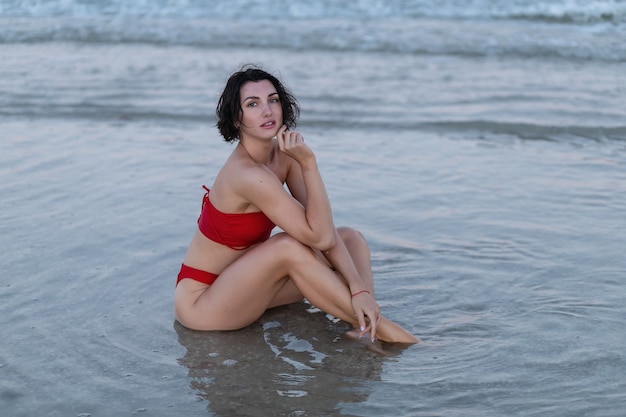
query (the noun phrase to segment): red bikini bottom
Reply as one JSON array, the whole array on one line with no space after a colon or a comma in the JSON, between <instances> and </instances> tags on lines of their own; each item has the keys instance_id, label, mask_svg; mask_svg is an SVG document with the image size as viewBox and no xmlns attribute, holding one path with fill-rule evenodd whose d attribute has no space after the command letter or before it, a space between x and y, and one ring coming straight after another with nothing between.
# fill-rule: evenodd
<instances>
[{"instance_id":1,"label":"red bikini bottom","mask_svg":"<svg viewBox=\"0 0 626 417\"><path fill-rule=\"evenodd\" d=\"M177 285L182 279L189 278L208 285L212 285L219 275L190 267L184 264L182 264L180 272L179 272L176 284Z\"/></svg>"}]
</instances>

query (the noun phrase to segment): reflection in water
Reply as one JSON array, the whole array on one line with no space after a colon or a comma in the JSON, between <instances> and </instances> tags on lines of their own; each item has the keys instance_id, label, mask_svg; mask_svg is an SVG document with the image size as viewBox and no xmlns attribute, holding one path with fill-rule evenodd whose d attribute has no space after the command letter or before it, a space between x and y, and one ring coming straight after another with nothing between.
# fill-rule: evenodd
<instances>
[{"instance_id":1,"label":"reflection in water","mask_svg":"<svg viewBox=\"0 0 626 417\"><path fill-rule=\"evenodd\" d=\"M301 303L270 310L255 323L244 329L231 332L200 332L187 329L176 322L174 326L178 334L179 341L188 351L178 362L188 368L191 387L198 392L199 396L209 401L209 410L219 417L234 416L347 416L341 413L341 404L363 402L369 395L369 382L379 381L383 362L388 359L369 351L362 345L341 335L349 328L343 323L333 323L322 313L312 313L306 310L311 306Z\"/></svg>"}]
</instances>

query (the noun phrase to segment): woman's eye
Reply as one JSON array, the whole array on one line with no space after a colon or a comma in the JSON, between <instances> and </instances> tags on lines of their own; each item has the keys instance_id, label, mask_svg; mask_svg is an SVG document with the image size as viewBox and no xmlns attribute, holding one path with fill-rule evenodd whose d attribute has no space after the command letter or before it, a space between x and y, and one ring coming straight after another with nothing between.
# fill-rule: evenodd
<instances>
[{"instance_id":1,"label":"woman's eye","mask_svg":"<svg viewBox=\"0 0 626 417\"><path fill-rule=\"evenodd\" d=\"M258 104L255 102L251 102L246 106L250 107L254 107Z\"/></svg>"},{"instance_id":2,"label":"woman's eye","mask_svg":"<svg viewBox=\"0 0 626 417\"><path fill-rule=\"evenodd\" d=\"M269 101L272 103L278 103L279 101L279 99L277 98L273 98Z\"/></svg>"}]
</instances>

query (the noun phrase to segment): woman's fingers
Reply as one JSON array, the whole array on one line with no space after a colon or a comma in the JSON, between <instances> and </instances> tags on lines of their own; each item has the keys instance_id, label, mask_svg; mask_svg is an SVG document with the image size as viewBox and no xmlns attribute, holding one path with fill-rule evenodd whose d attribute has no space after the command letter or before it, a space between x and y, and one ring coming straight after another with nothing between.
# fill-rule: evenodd
<instances>
[{"instance_id":1,"label":"woman's fingers","mask_svg":"<svg viewBox=\"0 0 626 417\"><path fill-rule=\"evenodd\" d=\"M283 125L279 130L276 135L276 137L279 147L280 150L283 151L285 150L285 131L287 130L287 126Z\"/></svg>"},{"instance_id":2,"label":"woman's fingers","mask_svg":"<svg viewBox=\"0 0 626 417\"><path fill-rule=\"evenodd\" d=\"M362 337L365 332L366 332L367 328L364 314L361 310L357 310L357 319L359 326L360 332L358 337Z\"/></svg>"},{"instance_id":3,"label":"woman's fingers","mask_svg":"<svg viewBox=\"0 0 626 417\"><path fill-rule=\"evenodd\" d=\"M353 307L356 313L358 322L360 329L360 337L369 331L373 342L376 338L376 330L380 317L380 309L378 305L371 296L367 297L365 295L358 300L353 300Z\"/></svg>"},{"instance_id":4,"label":"woman's fingers","mask_svg":"<svg viewBox=\"0 0 626 417\"><path fill-rule=\"evenodd\" d=\"M380 318L379 314L378 314L373 317L370 317L371 335L371 340L373 343L376 339L376 331L378 322Z\"/></svg>"},{"instance_id":5,"label":"woman's fingers","mask_svg":"<svg viewBox=\"0 0 626 417\"><path fill-rule=\"evenodd\" d=\"M285 131L283 134L284 143L286 149L291 149L297 146L302 143L303 143L303 138L301 134L299 132L295 131Z\"/></svg>"},{"instance_id":6,"label":"woman's fingers","mask_svg":"<svg viewBox=\"0 0 626 417\"><path fill-rule=\"evenodd\" d=\"M302 135L296 131L292 131L281 128L277 134L277 139L280 150L300 162L313 156L312 152L304 142Z\"/></svg>"}]
</instances>

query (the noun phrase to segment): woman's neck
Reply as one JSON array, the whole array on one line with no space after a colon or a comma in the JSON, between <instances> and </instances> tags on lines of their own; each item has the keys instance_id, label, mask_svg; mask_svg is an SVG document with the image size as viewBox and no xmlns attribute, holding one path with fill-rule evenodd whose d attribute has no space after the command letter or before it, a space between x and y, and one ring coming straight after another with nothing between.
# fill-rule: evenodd
<instances>
[{"instance_id":1,"label":"woman's neck","mask_svg":"<svg viewBox=\"0 0 626 417\"><path fill-rule=\"evenodd\" d=\"M273 141L240 140L239 144L252 160L258 163L265 165L269 165L273 157Z\"/></svg>"}]
</instances>

